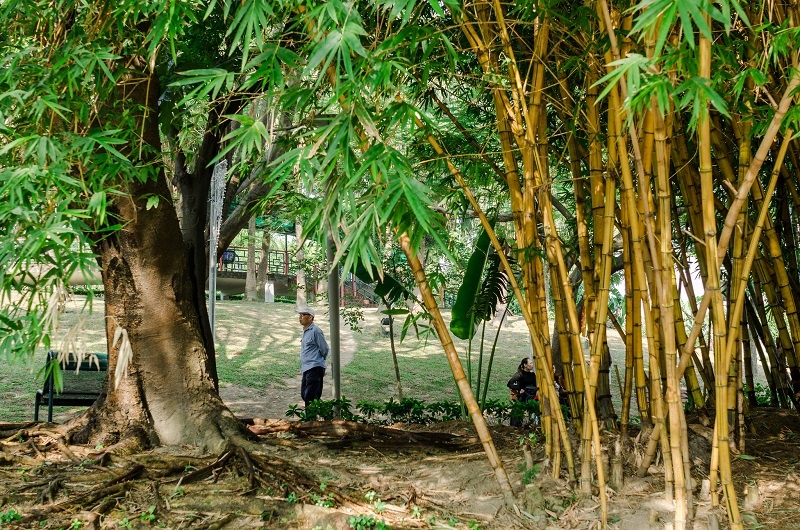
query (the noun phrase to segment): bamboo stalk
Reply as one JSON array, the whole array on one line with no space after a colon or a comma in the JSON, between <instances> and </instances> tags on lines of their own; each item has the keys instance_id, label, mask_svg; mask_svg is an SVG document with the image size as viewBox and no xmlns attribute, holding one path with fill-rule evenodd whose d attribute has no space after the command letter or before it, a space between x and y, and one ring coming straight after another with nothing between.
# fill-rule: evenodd
<instances>
[{"instance_id":1,"label":"bamboo stalk","mask_svg":"<svg viewBox=\"0 0 800 530\"><path fill-rule=\"evenodd\" d=\"M734 200L725 219L722 232L715 240L717 246L714 253L707 252L709 269L718 267L724 256L740 210L770 150L772 143L779 131L781 122L792 103L795 89L800 85L800 71L796 53L791 71L791 78L787 86L756 153L740 186L737 190ZM712 291L706 290L695 317L695 322L687 340L686 347L682 353L678 372L682 374L689 356L700 333L704 316L711 302ZM708 200L713 201L713 197L708 197Z\"/></svg>"},{"instance_id":2,"label":"bamboo stalk","mask_svg":"<svg viewBox=\"0 0 800 530\"><path fill-rule=\"evenodd\" d=\"M753 303L755 315L751 315L760 325L756 328L760 331L765 348L770 359L778 393L779 398L781 403L781 407L788 408L788 384L785 373L785 367L778 353L778 349L768 324L760 281L754 281L751 285L753 293L749 300Z\"/></svg>"},{"instance_id":3,"label":"bamboo stalk","mask_svg":"<svg viewBox=\"0 0 800 530\"><path fill-rule=\"evenodd\" d=\"M766 194L763 201L743 264L738 276L738 281L735 287L736 296L732 308L729 312L732 325L728 332L728 346L723 359L726 363L734 358L735 346L735 340L739 331L739 323L742 318L745 299L745 292L749 278L752 265L757 251L761 233L768 217L768 209L770 200L777 184L779 173L779 169L786 152L791 134L789 130L781 146ZM718 364L717 371L724 370L727 364Z\"/></svg>"},{"instance_id":4,"label":"bamboo stalk","mask_svg":"<svg viewBox=\"0 0 800 530\"><path fill-rule=\"evenodd\" d=\"M506 273L513 291L519 301L525 322L528 327L534 349L534 356L545 357L544 347L540 339L529 304L524 303L525 299L517 282L514 272L492 227L463 177L439 143L432 135L428 135L427 140L438 154L444 155L449 170L461 187L481 222L499 256L503 269ZM575 482L574 464L571 445L563 416L559 406L555 415L567 458L568 470L570 482ZM542 388L545 392L549 388L552 394L556 394L552 370L544 370L541 375L545 382ZM608 510L603 503L604 496L601 494L601 508L606 515ZM417 124L420 128L423 124L417 118Z\"/></svg>"},{"instance_id":5,"label":"bamboo stalk","mask_svg":"<svg viewBox=\"0 0 800 530\"><path fill-rule=\"evenodd\" d=\"M403 233L399 236L398 240L411 268L427 311L431 316L433 323L441 342L452 371L456 384L465 403L472 421L504 497L507 505L512 505L514 501L514 493L510 481L497 452L480 409L471 388L446 325L431 290L423 268L407 234Z\"/></svg>"},{"instance_id":6,"label":"bamboo stalk","mask_svg":"<svg viewBox=\"0 0 800 530\"><path fill-rule=\"evenodd\" d=\"M739 513L736 495L732 481L728 440L727 397L727 372L723 367L727 366L726 357L726 338L725 319L719 283L718 257L713 189L713 183L708 102L704 100L697 126L699 158L699 168L701 180L701 193L703 200L703 223L705 235L705 252L708 265L708 275L705 295L712 304L712 321L714 328L714 351L716 370L716 433L718 441L719 472L730 522L733 530L742 530L743 526ZM711 42L706 38L701 36L699 46L699 75L704 78L710 78L711 59ZM728 213L728 219L734 211L741 207L743 200L738 198ZM726 236L724 228L719 243L726 242L722 247L724 253L730 233ZM747 176L740 187L740 191L744 190ZM738 215L737 211L733 218L734 222ZM706 15L707 24L711 18Z\"/></svg>"}]
</instances>

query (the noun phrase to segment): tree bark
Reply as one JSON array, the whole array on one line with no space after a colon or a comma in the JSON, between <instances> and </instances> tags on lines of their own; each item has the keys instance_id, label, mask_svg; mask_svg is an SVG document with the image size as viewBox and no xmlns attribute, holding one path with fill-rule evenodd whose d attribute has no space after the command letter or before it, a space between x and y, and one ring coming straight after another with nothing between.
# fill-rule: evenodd
<instances>
[{"instance_id":1,"label":"tree bark","mask_svg":"<svg viewBox=\"0 0 800 530\"><path fill-rule=\"evenodd\" d=\"M192 256L187 256L176 213L163 171L158 164L151 164L155 171L144 181L129 182L126 196L111 204L111 214L124 227L111 237L96 237L94 245L104 282L109 361L109 374L102 397L74 425L81 428L72 438L78 442L111 444L134 435L139 446L166 445L191 445L210 452L220 451L230 442L246 440L245 430L218 397L213 360L213 344L208 341L205 331L208 327L204 298L199 298ZM126 80L119 92L120 101L146 110L141 119L142 145L131 145L130 156L144 158L160 150L158 127L158 78L153 72ZM120 355L125 345L113 339L120 328L127 333L131 355ZM148 197L159 197L158 206L146 208ZM146 65L140 60L137 65L145 71Z\"/></svg>"}]
</instances>

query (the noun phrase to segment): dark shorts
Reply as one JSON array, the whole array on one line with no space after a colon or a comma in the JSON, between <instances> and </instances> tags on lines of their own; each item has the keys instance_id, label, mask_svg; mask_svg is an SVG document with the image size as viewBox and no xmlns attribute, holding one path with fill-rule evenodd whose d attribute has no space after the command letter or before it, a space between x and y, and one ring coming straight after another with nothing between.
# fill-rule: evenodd
<instances>
[{"instance_id":1,"label":"dark shorts","mask_svg":"<svg viewBox=\"0 0 800 530\"><path fill-rule=\"evenodd\" d=\"M301 396L305 403L306 408L311 401L321 398L323 387L323 380L325 373L325 369L321 367L315 367L303 372L302 378L301 391Z\"/></svg>"}]
</instances>

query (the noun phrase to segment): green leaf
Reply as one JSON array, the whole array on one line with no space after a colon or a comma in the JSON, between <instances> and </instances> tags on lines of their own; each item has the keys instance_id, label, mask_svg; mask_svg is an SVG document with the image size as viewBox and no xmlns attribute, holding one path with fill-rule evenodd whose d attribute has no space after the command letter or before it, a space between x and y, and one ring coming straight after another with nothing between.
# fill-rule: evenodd
<instances>
[{"instance_id":1,"label":"green leaf","mask_svg":"<svg viewBox=\"0 0 800 530\"><path fill-rule=\"evenodd\" d=\"M456 301L452 309L450 329L455 336L461 339L471 339L475 332L473 308L481 287L481 279L488 258L488 254L491 241L487 232L483 229L475 244L475 249L469 259L464 274L461 285L458 290Z\"/></svg>"},{"instance_id":2,"label":"green leaf","mask_svg":"<svg viewBox=\"0 0 800 530\"><path fill-rule=\"evenodd\" d=\"M178 74L185 77L169 84L176 87L191 85L196 85L194 89L187 93L184 97L177 105L181 106L194 99L201 99L208 96L212 99L216 99L220 92L231 90L234 84L234 73L228 71L220 68L214 68L210 69L202 69L190 70Z\"/></svg>"}]
</instances>

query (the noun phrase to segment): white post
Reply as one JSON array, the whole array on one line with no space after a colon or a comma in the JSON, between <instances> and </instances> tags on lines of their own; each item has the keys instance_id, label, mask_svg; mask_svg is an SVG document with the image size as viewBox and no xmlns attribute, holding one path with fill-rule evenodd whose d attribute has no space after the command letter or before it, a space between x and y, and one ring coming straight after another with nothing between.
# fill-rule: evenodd
<instances>
[{"instance_id":1,"label":"white post","mask_svg":"<svg viewBox=\"0 0 800 530\"><path fill-rule=\"evenodd\" d=\"M217 246L221 221L227 171L227 161L223 160L215 165L211 180L209 218L209 271L208 288L209 296L208 309L212 338L215 342L215 312L216 290L217 256Z\"/></svg>"}]
</instances>

